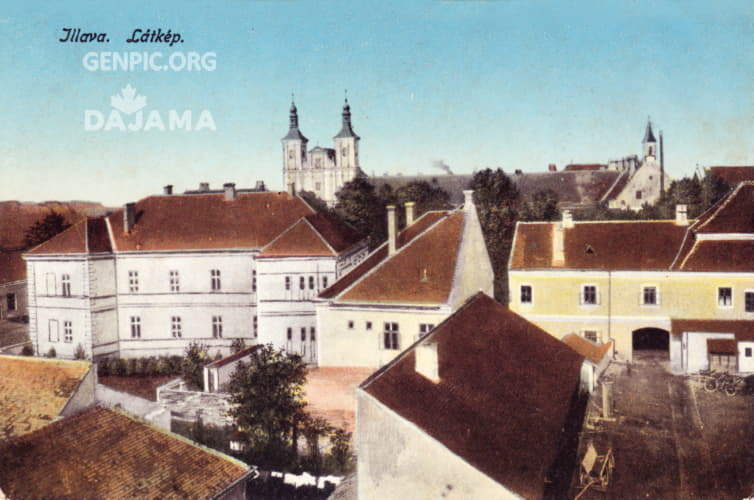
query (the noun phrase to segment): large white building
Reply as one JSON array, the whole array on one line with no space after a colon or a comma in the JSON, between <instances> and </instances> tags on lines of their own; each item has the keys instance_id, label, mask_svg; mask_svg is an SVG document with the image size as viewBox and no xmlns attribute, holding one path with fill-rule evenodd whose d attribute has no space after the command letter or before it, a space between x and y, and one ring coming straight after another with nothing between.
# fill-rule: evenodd
<instances>
[{"instance_id":1,"label":"large white building","mask_svg":"<svg viewBox=\"0 0 754 500\"><path fill-rule=\"evenodd\" d=\"M288 192L294 194L303 191L313 192L330 206L335 204L337 191L345 184L361 174L359 163L359 136L352 130L350 106L346 98L343 108L341 130L334 137L334 148L316 147L310 150L307 149L308 140L299 129L297 106L293 102L290 111L290 127L288 133L282 140L284 167L283 171L284 183Z\"/></svg>"},{"instance_id":2,"label":"large white building","mask_svg":"<svg viewBox=\"0 0 754 500\"><path fill-rule=\"evenodd\" d=\"M480 291L493 294L493 272L471 191L465 191L464 207L451 211L431 211L414 220L412 203L407 203L406 229L397 233L393 206L388 208L388 241L376 249L356 268L320 294L317 309L319 366L379 367L389 362L400 352L426 334L455 311L470 297Z\"/></svg>"},{"instance_id":3,"label":"large white building","mask_svg":"<svg viewBox=\"0 0 754 500\"><path fill-rule=\"evenodd\" d=\"M313 295L353 267L366 249L351 228L317 213L303 200L285 193L257 192L237 192L233 184L226 184L223 193L181 195L165 194L130 203L107 217L86 219L26 253L29 298L30 338L38 356L54 349L58 357L72 358L79 349L89 359L111 355L126 357L182 353L192 340L208 345L210 352L229 352L232 339L277 340L274 335L260 333L261 322L279 330L276 322L289 323L282 317L310 312L306 327L314 326L312 304L306 305ZM302 244L316 239L324 251L316 256L274 251L290 234L307 233L312 240L301 239ZM307 293L277 297L276 292L288 283L297 287L304 282ZM259 258L269 244L271 251Z\"/></svg>"}]
</instances>

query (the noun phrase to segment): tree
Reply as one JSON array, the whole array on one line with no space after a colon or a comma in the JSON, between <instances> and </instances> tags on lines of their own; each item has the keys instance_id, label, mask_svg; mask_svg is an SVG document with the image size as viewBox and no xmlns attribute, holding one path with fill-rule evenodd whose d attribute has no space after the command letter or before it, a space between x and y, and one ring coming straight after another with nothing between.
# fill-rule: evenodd
<instances>
[{"instance_id":1,"label":"tree","mask_svg":"<svg viewBox=\"0 0 754 500\"><path fill-rule=\"evenodd\" d=\"M206 346L197 342L191 342L186 349L186 354L181 366L181 375L185 383L193 390L200 390L203 386L203 372L204 366L212 361L210 357Z\"/></svg>"},{"instance_id":2,"label":"tree","mask_svg":"<svg viewBox=\"0 0 754 500\"><path fill-rule=\"evenodd\" d=\"M306 201L315 211L323 213L331 213L332 209L328 207L327 203L316 195L314 192L308 191L301 191L297 194Z\"/></svg>"},{"instance_id":3,"label":"tree","mask_svg":"<svg viewBox=\"0 0 754 500\"><path fill-rule=\"evenodd\" d=\"M521 211L521 215L520 219L526 221L551 221L556 220L561 216L558 208L559 196L556 192L550 189L546 189L537 191L525 199L522 204Z\"/></svg>"},{"instance_id":4,"label":"tree","mask_svg":"<svg viewBox=\"0 0 754 500\"><path fill-rule=\"evenodd\" d=\"M451 208L449 193L437 186L433 186L429 183L425 181L413 181L400 187L394 191L394 197L392 202L400 206L407 202L415 201L415 217L417 218L427 211L434 210L441 210ZM405 211L399 210L401 225L405 225Z\"/></svg>"},{"instance_id":5,"label":"tree","mask_svg":"<svg viewBox=\"0 0 754 500\"><path fill-rule=\"evenodd\" d=\"M24 243L27 248L31 248L44 242L68 228L71 224L67 223L64 216L56 212L52 212L43 218L35 223L25 231Z\"/></svg>"},{"instance_id":6,"label":"tree","mask_svg":"<svg viewBox=\"0 0 754 500\"><path fill-rule=\"evenodd\" d=\"M494 171L488 168L475 173L468 187L474 191L474 199L487 248L495 275L494 286L495 298L504 304L508 302L507 269L507 263L510 252L518 214L519 192L514 182L499 168Z\"/></svg>"},{"instance_id":7,"label":"tree","mask_svg":"<svg viewBox=\"0 0 754 500\"><path fill-rule=\"evenodd\" d=\"M245 432L248 437L247 458L250 462L269 467L280 467L290 464L290 443L296 423L303 418L303 386L306 380L306 366L300 356L286 353L283 349L277 350L270 344L258 347L251 355L249 363L243 362L239 363L230 380L231 407L229 414L234 420L237 427Z\"/></svg>"},{"instance_id":8,"label":"tree","mask_svg":"<svg viewBox=\"0 0 754 500\"><path fill-rule=\"evenodd\" d=\"M381 197L376 193L373 185L365 177L357 177L343 186L336 195L338 200L335 207L337 215L350 224L359 232L370 238L370 247L375 248L385 240L387 236L385 208Z\"/></svg>"}]
</instances>

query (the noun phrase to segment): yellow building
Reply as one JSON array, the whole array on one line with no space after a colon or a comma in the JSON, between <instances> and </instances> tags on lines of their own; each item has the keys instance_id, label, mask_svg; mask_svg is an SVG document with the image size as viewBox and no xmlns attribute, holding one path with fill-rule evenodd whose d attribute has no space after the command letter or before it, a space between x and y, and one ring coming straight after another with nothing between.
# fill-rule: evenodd
<instances>
[{"instance_id":1,"label":"yellow building","mask_svg":"<svg viewBox=\"0 0 754 500\"><path fill-rule=\"evenodd\" d=\"M319 366L352 366L379 367L387 363L455 311L470 297L481 291L492 295L493 273L471 192L466 190L464 208L452 211L432 211L413 221L413 203L407 204L407 228L400 233L396 232L394 208L388 207L388 241L369 255L358 267L320 294L317 309Z\"/></svg>"},{"instance_id":2,"label":"yellow building","mask_svg":"<svg viewBox=\"0 0 754 500\"><path fill-rule=\"evenodd\" d=\"M575 222L566 211L561 222L553 223L518 223L509 264L510 308L559 338L575 333L597 343L614 341L616 357L632 360L634 349L658 347L668 349L674 372L692 372L709 367L708 339L735 339L735 349L727 354L735 357L735 369L754 372L754 182L740 183L728 196L694 221L687 220L685 206L678 206L675 221L653 221Z\"/></svg>"}]
</instances>

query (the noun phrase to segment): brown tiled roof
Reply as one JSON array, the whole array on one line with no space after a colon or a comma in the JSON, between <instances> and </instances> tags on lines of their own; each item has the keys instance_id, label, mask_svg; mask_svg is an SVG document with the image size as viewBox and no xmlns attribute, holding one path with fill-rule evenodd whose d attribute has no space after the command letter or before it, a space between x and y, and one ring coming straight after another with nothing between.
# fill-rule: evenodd
<instances>
[{"instance_id":1,"label":"brown tiled roof","mask_svg":"<svg viewBox=\"0 0 754 500\"><path fill-rule=\"evenodd\" d=\"M598 170L605 169L607 165L603 164L567 164L564 169L566 171L593 171Z\"/></svg>"},{"instance_id":2,"label":"brown tiled roof","mask_svg":"<svg viewBox=\"0 0 754 500\"><path fill-rule=\"evenodd\" d=\"M744 181L754 181L754 166L712 166L708 168L715 177L732 186Z\"/></svg>"},{"instance_id":3,"label":"brown tiled roof","mask_svg":"<svg viewBox=\"0 0 754 500\"><path fill-rule=\"evenodd\" d=\"M35 254L85 252L88 244L91 251L108 251L111 246L118 251L190 250L240 248L258 248L264 246L299 219L314 212L302 199L283 193L256 192L237 194L237 200L225 201L224 194L153 196L136 202L136 222L130 233L123 233L123 209L113 212L108 218L114 241L106 241L109 237L106 224L89 221L89 228L83 223L78 224L28 253ZM87 240L87 228L90 233Z\"/></svg>"},{"instance_id":4,"label":"brown tiled roof","mask_svg":"<svg viewBox=\"0 0 754 500\"><path fill-rule=\"evenodd\" d=\"M697 241L678 269L684 271L750 272L754 272L754 236L749 240L709 240Z\"/></svg>"},{"instance_id":5,"label":"brown tiled roof","mask_svg":"<svg viewBox=\"0 0 754 500\"><path fill-rule=\"evenodd\" d=\"M711 339L707 339L707 345L708 353L713 354L737 354L737 341L734 339Z\"/></svg>"},{"instance_id":6,"label":"brown tiled roof","mask_svg":"<svg viewBox=\"0 0 754 500\"><path fill-rule=\"evenodd\" d=\"M619 176L613 184L611 188L606 191L601 198L600 201L608 201L613 199L617 197L625 188L628 184L631 178L627 170L623 172L621 172Z\"/></svg>"},{"instance_id":7,"label":"brown tiled roof","mask_svg":"<svg viewBox=\"0 0 754 500\"><path fill-rule=\"evenodd\" d=\"M89 369L91 363L80 361L67 361L25 357L0 356L0 441L8 437L14 437L33 431L49 424L59 415ZM10 435L5 435L6 430Z\"/></svg>"},{"instance_id":8,"label":"brown tiled roof","mask_svg":"<svg viewBox=\"0 0 754 500\"><path fill-rule=\"evenodd\" d=\"M320 293L319 298L332 298L336 297L359 279L387 258L388 252L387 243L384 244L371 253L364 261L329 287ZM398 250L412 240L447 214L447 211L432 211L424 214L410 226L399 232L396 238L396 247Z\"/></svg>"},{"instance_id":9,"label":"brown tiled roof","mask_svg":"<svg viewBox=\"0 0 754 500\"><path fill-rule=\"evenodd\" d=\"M136 223L130 234L123 233L123 213L120 209L109 217L115 241L116 250L182 250L236 248L258 248L265 245L300 218L315 212L302 200L285 193L239 193L236 200L226 202L222 194L175 196L152 196L136 203Z\"/></svg>"},{"instance_id":10,"label":"brown tiled roof","mask_svg":"<svg viewBox=\"0 0 754 500\"><path fill-rule=\"evenodd\" d=\"M612 341L599 345L597 345L578 335L574 334L569 334L561 340L579 354L595 364L599 363L609 351L612 345Z\"/></svg>"},{"instance_id":11,"label":"brown tiled roof","mask_svg":"<svg viewBox=\"0 0 754 500\"><path fill-rule=\"evenodd\" d=\"M679 335L684 332L733 333L737 341L754 341L754 320L706 320L684 319L673 319L671 322L671 335Z\"/></svg>"},{"instance_id":12,"label":"brown tiled roof","mask_svg":"<svg viewBox=\"0 0 754 500\"><path fill-rule=\"evenodd\" d=\"M26 266L22 256L23 251L4 251L0 250L0 284L3 284L27 279L26 278Z\"/></svg>"},{"instance_id":13,"label":"brown tiled roof","mask_svg":"<svg viewBox=\"0 0 754 500\"><path fill-rule=\"evenodd\" d=\"M565 229L564 241L565 263L561 268L580 269L629 270L661 270L669 268L683 240L686 228L669 221L614 221L610 222L576 222L572 228ZM511 269L552 268L552 234L556 223L518 223L515 244L512 250Z\"/></svg>"},{"instance_id":14,"label":"brown tiled roof","mask_svg":"<svg viewBox=\"0 0 754 500\"><path fill-rule=\"evenodd\" d=\"M254 352L259 348L259 345L254 345L213 362L207 365L207 367L212 367L216 368L224 366L237 360L249 355Z\"/></svg>"},{"instance_id":15,"label":"brown tiled roof","mask_svg":"<svg viewBox=\"0 0 754 500\"><path fill-rule=\"evenodd\" d=\"M754 182L747 182L738 185L735 190L720 203L711 209L708 217L693 226L693 231L700 233L754 233Z\"/></svg>"},{"instance_id":16,"label":"brown tiled roof","mask_svg":"<svg viewBox=\"0 0 754 500\"><path fill-rule=\"evenodd\" d=\"M318 213L302 218L273 241L260 253L260 257L311 256L334 256L351 247L363 239L353 228L329 215Z\"/></svg>"},{"instance_id":17,"label":"brown tiled roof","mask_svg":"<svg viewBox=\"0 0 754 500\"><path fill-rule=\"evenodd\" d=\"M362 389L445 446L453 453L505 487L526 498L542 498L547 471L555 460L572 397L578 388L582 358L566 345L480 292L424 339L437 342L440 382L435 384L415 371L415 345L363 383Z\"/></svg>"},{"instance_id":18,"label":"brown tiled roof","mask_svg":"<svg viewBox=\"0 0 754 500\"><path fill-rule=\"evenodd\" d=\"M380 264L372 273L365 276L351 288L340 296L338 300L359 302L366 301L413 303L446 303L452 288L456 260L459 249L463 224L463 212L454 212Z\"/></svg>"},{"instance_id":19,"label":"brown tiled roof","mask_svg":"<svg viewBox=\"0 0 754 500\"><path fill-rule=\"evenodd\" d=\"M33 255L44 254L96 253L112 252L112 248L105 218L100 216L99 218L85 218L52 238L31 249L28 253Z\"/></svg>"},{"instance_id":20,"label":"brown tiled roof","mask_svg":"<svg viewBox=\"0 0 754 500\"><path fill-rule=\"evenodd\" d=\"M611 170L570 171L526 173L511 175L511 179L515 182L522 196L529 196L538 191L549 189L557 193L560 205L579 206L590 206L602 200L605 194L613 185L621 173Z\"/></svg>"},{"instance_id":21,"label":"brown tiled roof","mask_svg":"<svg viewBox=\"0 0 754 500\"><path fill-rule=\"evenodd\" d=\"M102 408L95 408L74 416L68 417L29 434L0 445L0 488L9 498L119 498L204 499L216 496L247 473L248 468L237 461L216 452L201 448L183 438L138 421L122 413Z\"/></svg>"}]
</instances>

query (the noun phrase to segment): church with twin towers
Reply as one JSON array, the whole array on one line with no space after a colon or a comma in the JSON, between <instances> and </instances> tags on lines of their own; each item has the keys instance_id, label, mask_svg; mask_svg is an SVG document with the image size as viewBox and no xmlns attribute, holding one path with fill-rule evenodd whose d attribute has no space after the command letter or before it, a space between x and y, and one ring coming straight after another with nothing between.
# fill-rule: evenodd
<instances>
[{"instance_id":1,"label":"church with twin towers","mask_svg":"<svg viewBox=\"0 0 754 500\"><path fill-rule=\"evenodd\" d=\"M308 141L299 128L298 112L294 101L291 105L289 131L282 141L284 164L284 184L291 195L306 191L312 192L330 206L335 205L337 191L345 184L361 174L359 163L359 137L352 129L350 106L346 97L342 111L342 125L340 130L334 137L334 148L325 148L318 146L311 149L307 148Z\"/></svg>"}]
</instances>

